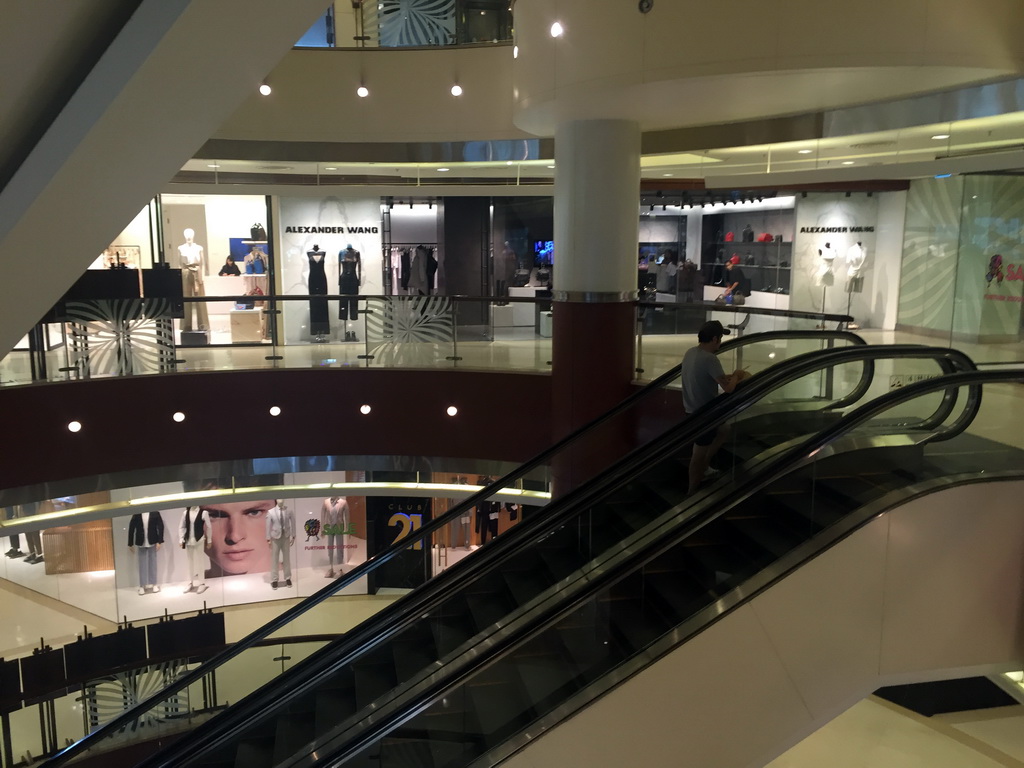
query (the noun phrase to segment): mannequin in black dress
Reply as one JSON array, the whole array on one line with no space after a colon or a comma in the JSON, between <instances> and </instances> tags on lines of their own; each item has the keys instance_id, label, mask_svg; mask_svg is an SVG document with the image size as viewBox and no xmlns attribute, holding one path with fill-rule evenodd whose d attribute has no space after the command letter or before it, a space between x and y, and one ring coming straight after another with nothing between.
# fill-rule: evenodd
<instances>
[{"instance_id":1,"label":"mannequin in black dress","mask_svg":"<svg viewBox=\"0 0 1024 768\"><path fill-rule=\"evenodd\" d=\"M361 284L361 257L360 252L355 250L350 243L345 249L339 252L339 292L343 297L348 295L352 298L342 298L340 303L339 318L345 322L345 341L358 341L355 331L349 331L348 326L348 320L357 320L359 288Z\"/></svg>"},{"instance_id":2,"label":"mannequin in black dress","mask_svg":"<svg viewBox=\"0 0 1024 768\"><path fill-rule=\"evenodd\" d=\"M318 245L314 244L313 249L307 252L309 264L308 290L311 297L309 301L310 325L310 333L319 341L324 341L326 336L330 334L328 303L327 298L312 298L316 296L326 296L328 291L327 277L325 271L326 252L320 250Z\"/></svg>"}]
</instances>

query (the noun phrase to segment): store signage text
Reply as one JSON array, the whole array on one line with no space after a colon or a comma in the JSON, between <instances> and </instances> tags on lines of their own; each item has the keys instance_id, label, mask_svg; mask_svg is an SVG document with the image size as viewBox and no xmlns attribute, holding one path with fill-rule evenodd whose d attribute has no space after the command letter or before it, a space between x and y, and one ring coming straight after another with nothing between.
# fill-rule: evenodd
<instances>
[{"instance_id":1,"label":"store signage text","mask_svg":"<svg viewBox=\"0 0 1024 768\"><path fill-rule=\"evenodd\" d=\"M851 227L802 227L800 231L802 234L823 233L821 234L846 233L873 233L876 227L870 226L853 226Z\"/></svg>"},{"instance_id":2,"label":"store signage text","mask_svg":"<svg viewBox=\"0 0 1024 768\"><path fill-rule=\"evenodd\" d=\"M375 226L349 226L345 227L341 226L285 226L285 234L379 234L379 227Z\"/></svg>"}]
</instances>

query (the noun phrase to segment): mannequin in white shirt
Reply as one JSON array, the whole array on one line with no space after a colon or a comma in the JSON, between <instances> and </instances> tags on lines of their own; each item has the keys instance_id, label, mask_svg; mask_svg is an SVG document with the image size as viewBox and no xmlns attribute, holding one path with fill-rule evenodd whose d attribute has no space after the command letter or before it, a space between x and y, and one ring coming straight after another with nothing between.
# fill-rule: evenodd
<instances>
[{"instance_id":1,"label":"mannequin in white shirt","mask_svg":"<svg viewBox=\"0 0 1024 768\"><path fill-rule=\"evenodd\" d=\"M283 501L278 500L276 505L266 512L266 536L267 542L271 549L271 587L276 590L279 586L278 576L279 562L283 565L283 569L285 582L284 586L292 587L291 575L290 554L295 535L294 516L291 510L286 507Z\"/></svg>"},{"instance_id":2,"label":"mannequin in white shirt","mask_svg":"<svg viewBox=\"0 0 1024 768\"><path fill-rule=\"evenodd\" d=\"M183 286L183 294L185 298L205 296L204 282L203 277L205 268L203 247L194 242L195 231L189 228L184 230L183 235L186 242L178 247ZM208 314L206 304L201 302L186 304L182 327L182 331L193 331L193 310L195 314L198 330L202 331L209 330Z\"/></svg>"}]
</instances>

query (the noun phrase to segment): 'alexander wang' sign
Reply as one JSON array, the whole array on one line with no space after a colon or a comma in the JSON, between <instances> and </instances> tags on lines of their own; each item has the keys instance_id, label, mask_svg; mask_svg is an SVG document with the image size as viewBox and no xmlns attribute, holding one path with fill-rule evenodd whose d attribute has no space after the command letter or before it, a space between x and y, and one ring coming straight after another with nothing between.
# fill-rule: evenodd
<instances>
[{"instance_id":1,"label":"'alexander wang' sign","mask_svg":"<svg viewBox=\"0 0 1024 768\"><path fill-rule=\"evenodd\" d=\"M285 226L285 233L308 234L379 234L379 227L357 226Z\"/></svg>"},{"instance_id":2,"label":"'alexander wang' sign","mask_svg":"<svg viewBox=\"0 0 1024 768\"><path fill-rule=\"evenodd\" d=\"M874 226L853 226L851 227L802 227L800 230L801 233L867 233L876 231Z\"/></svg>"}]
</instances>

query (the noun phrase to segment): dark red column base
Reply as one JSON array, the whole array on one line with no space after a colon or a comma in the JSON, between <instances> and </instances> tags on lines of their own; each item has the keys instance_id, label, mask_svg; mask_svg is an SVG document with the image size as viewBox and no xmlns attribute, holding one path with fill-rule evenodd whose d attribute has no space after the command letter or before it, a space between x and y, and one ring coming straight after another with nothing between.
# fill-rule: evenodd
<instances>
[{"instance_id":1,"label":"dark red column base","mask_svg":"<svg viewBox=\"0 0 1024 768\"><path fill-rule=\"evenodd\" d=\"M552 408L553 439L557 440L604 413L630 394L635 373L635 306L630 303L586 303L556 302L553 307ZM585 443L569 451L553 464L553 491L559 495L595 476L632 446L629 437L630 429L623 419L604 427Z\"/></svg>"}]
</instances>

